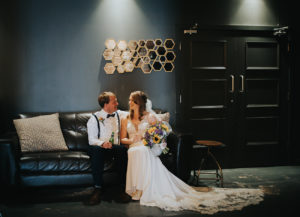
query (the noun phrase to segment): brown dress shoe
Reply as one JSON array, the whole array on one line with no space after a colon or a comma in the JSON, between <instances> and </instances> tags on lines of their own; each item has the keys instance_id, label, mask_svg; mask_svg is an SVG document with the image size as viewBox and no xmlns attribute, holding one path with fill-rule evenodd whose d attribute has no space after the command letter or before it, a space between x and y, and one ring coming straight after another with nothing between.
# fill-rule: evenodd
<instances>
[{"instance_id":1,"label":"brown dress shoe","mask_svg":"<svg viewBox=\"0 0 300 217\"><path fill-rule=\"evenodd\" d=\"M102 190L101 188L95 188L93 192L93 193L90 198L87 202L87 205L96 205L100 203L101 202Z\"/></svg>"}]
</instances>

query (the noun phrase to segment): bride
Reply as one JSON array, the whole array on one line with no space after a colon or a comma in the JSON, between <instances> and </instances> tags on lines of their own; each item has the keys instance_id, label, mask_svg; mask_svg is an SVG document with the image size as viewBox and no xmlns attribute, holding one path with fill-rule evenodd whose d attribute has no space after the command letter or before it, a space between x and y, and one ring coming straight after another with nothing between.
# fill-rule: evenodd
<instances>
[{"instance_id":1,"label":"bride","mask_svg":"<svg viewBox=\"0 0 300 217\"><path fill-rule=\"evenodd\" d=\"M246 206L256 204L263 200L263 192L259 189L236 189L214 188L210 191L206 192L198 192L171 173L162 163L160 159L151 152L149 147L145 146L142 142L143 135L150 125L159 120L151 108L146 108L150 101L147 102L147 97L143 91L135 91L130 94L129 101L129 106L130 112L127 118L122 119L121 126L121 142L129 146L128 155L128 161L126 183L126 193L132 197L132 200L139 200L141 205L152 206L156 206L166 210L174 211L185 210L192 210L200 212L204 214L212 214L221 211L226 211L239 210Z\"/></svg>"}]
</instances>

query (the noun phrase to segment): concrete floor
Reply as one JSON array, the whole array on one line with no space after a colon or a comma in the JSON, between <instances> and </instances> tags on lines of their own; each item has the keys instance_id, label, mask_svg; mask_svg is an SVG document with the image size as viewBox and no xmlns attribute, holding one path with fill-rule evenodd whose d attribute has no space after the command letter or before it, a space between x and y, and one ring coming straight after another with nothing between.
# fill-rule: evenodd
<instances>
[{"instance_id":1,"label":"concrete floor","mask_svg":"<svg viewBox=\"0 0 300 217\"><path fill-rule=\"evenodd\" d=\"M137 202L131 202L127 204L123 204L117 203L108 196L99 205L91 207L84 205L83 201L88 197L93 188L67 189L63 189L44 189L26 192L13 198L1 200L0 205L0 217L80 217L84 216L93 217L109 217L136 216L140 217L161 216L187 217L190 216L206 216L195 212L189 211L172 212L160 210L159 208L142 206ZM244 208L240 211L226 212L220 212L211 216L245 216L249 217L268 216L272 217L277 216L283 217L290 216L296 216L293 212L297 212L300 200L300 166L280 166L276 167L250 168L228 169L224 169L224 188L263 188L265 192L264 201L257 205ZM203 185L215 187L214 181L206 181L201 183Z\"/></svg>"}]
</instances>

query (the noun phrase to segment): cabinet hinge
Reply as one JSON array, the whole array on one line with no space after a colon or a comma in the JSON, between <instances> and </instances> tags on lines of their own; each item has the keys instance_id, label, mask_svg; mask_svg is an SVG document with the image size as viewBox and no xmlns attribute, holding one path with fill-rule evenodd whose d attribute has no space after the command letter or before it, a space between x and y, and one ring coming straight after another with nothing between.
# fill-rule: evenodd
<instances>
[{"instance_id":1,"label":"cabinet hinge","mask_svg":"<svg viewBox=\"0 0 300 217\"><path fill-rule=\"evenodd\" d=\"M193 34L197 34L197 30L195 29L190 29L188 30L184 30L184 34L191 34L189 35Z\"/></svg>"}]
</instances>

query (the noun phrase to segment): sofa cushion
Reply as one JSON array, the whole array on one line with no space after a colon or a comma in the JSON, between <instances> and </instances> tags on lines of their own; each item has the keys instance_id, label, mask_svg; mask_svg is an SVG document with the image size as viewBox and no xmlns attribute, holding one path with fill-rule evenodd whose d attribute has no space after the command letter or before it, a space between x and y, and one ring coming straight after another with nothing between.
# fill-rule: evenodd
<instances>
[{"instance_id":1,"label":"sofa cushion","mask_svg":"<svg viewBox=\"0 0 300 217\"><path fill-rule=\"evenodd\" d=\"M32 175L36 174L43 175L47 174L48 175L79 173L86 173L91 172L91 168L90 164L89 157L86 152L69 151L67 152L55 152L33 153L24 153L20 159L20 171L22 175Z\"/></svg>"},{"instance_id":2,"label":"sofa cushion","mask_svg":"<svg viewBox=\"0 0 300 217\"><path fill-rule=\"evenodd\" d=\"M76 174L91 173L91 168L90 159L89 155L85 152L77 151L70 151L66 152L54 152L32 153L23 153L20 159L20 173L25 176L32 175L55 175L72 174ZM108 155L105 158L104 171L110 171L114 170L114 162L112 156Z\"/></svg>"},{"instance_id":3,"label":"sofa cushion","mask_svg":"<svg viewBox=\"0 0 300 217\"><path fill-rule=\"evenodd\" d=\"M58 113L54 113L56 114L45 115L29 118L22 119L18 119L14 120L14 124L19 138L22 152L34 152L49 151L68 150L61 130L60 123L58 117Z\"/></svg>"},{"instance_id":4,"label":"sofa cushion","mask_svg":"<svg viewBox=\"0 0 300 217\"><path fill-rule=\"evenodd\" d=\"M68 146L69 150L76 151L87 151L89 145L88 143L87 126L87 122L94 112L61 112L59 116L61 127L67 146Z\"/></svg>"},{"instance_id":5,"label":"sofa cushion","mask_svg":"<svg viewBox=\"0 0 300 217\"><path fill-rule=\"evenodd\" d=\"M170 113L169 112L165 112L167 113L157 114L157 115L161 121L165 121L165 122L169 123L170 117Z\"/></svg>"}]
</instances>

